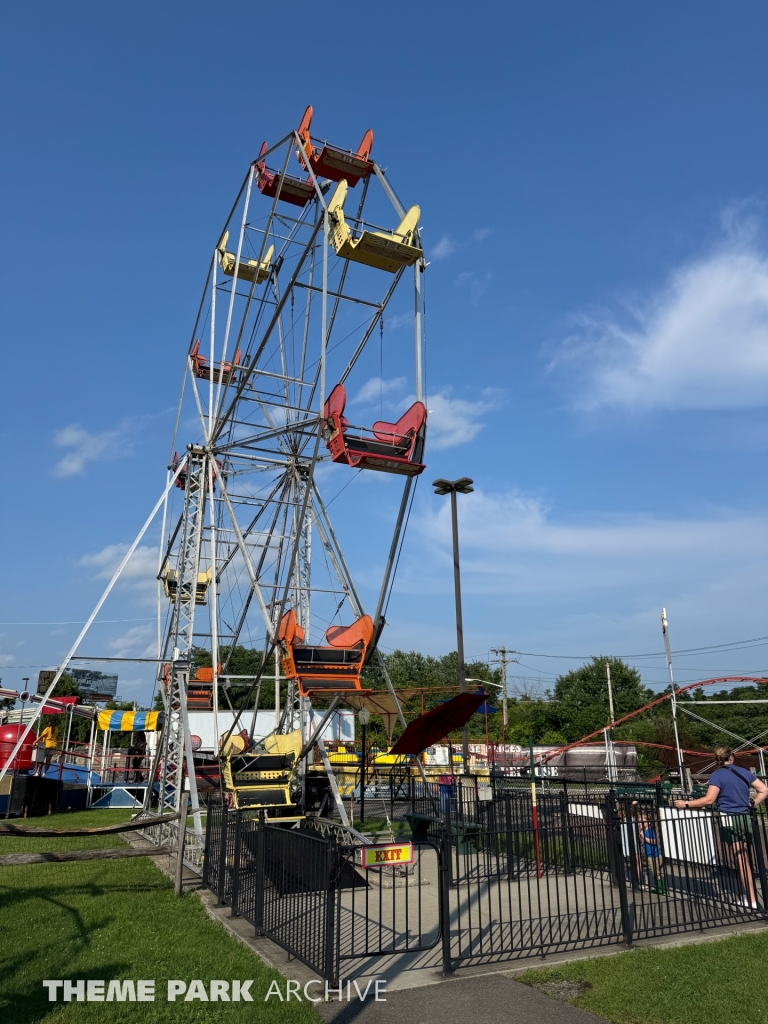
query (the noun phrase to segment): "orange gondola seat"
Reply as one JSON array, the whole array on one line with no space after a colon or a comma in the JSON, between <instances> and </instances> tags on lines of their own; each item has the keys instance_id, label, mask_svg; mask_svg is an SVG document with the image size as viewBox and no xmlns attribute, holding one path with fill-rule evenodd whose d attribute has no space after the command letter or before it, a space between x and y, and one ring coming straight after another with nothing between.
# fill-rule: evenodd
<instances>
[{"instance_id":1,"label":"orange gondola seat","mask_svg":"<svg viewBox=\"0 0 768 1024\"><path fill-rule=\"evenodd\" d=\"M425 465L415 458L419 436L426 419L427 412L423 403L417 401L394 423L377 420L370 429L350 426L347 419L343 414L346 402L346 390L342 384L336 384L324 406L323 436L334 462L347 464L355 468L368 469L414 477L424 471Z\"/></svg>"},{"instance_id":2,"label":"orange gondola seat","mask_svg":"<svg viewBox=\"0 0 768 1024\"><path fill-rule=\"evenodd\" d=\"M256 165L259 173L257 184L260 191L265 195L271 198L278 196L280 200L301 207L305 206L308 201L314 197L316 191L310 175L305 181L285 173L281 179L280 172L268 168L263 160L259 160ZM266 141L261 146L260 157L266 152L268 147Z\"/></svg>"},{"instance_id":3,"label":"orange gondola seat","mask_svg":"<svg viewBox=\"0 0 768 1024\"><path fill-rule=\"evenodd\" d=\"M302 167L311 168L314 175L338 182L344 179L354 188L359 180L367 178L373 170L374 164L369 158L373 142L373 130L367 130L356 152L338 149L323 141L321 149L315 148L309 132L314 109L308 105L297 131L301 144L301 149L297 149L297 157Z\"/></svg>"},{"instance_id":4,"label":"orange gondola seat","mask_svg":"<svg viewBox=\"0 0 768 1024\"><path fill-rule=\"evenodd\" d=\"M213 710L213 667L198 667L193 678L189 680L187 687L187 707L193 710ZM221 667L219 663L217 672L221 673Z\"/></svg>"},{"instance_id":5,"label":"orange gondola seat","mask_svg":"<svg viewBox=\"0 0 768 1024\"><path fill-rule=\"evenodd\" d=\"M241 354L239 348L235 353L234 359L218 365L214 364L213 371L213 382L228 385L233 382L237 383L237 368L240 362ZM192 365L192 371L195 377L204 380L210 380L211 375L209 359L200 353L200 341L196 340L190 352L190 357Z\"/></svg>"},{"instance_id":6,"label":"orange gondola seat","mask_svg":"<svg viewBox=\"0 0 768 1024\"><path fill-rule=\"evenodd\" d=\"M347 693L367 694L372 691L361 686L360 675L374 632L372 619L367 615L360 616L351 626L331 626L324 635L329 646L313 646L305 644L303 630L297 623L294 610L289 610L284 614L279 627L278 636L282 651L281 667L286 679L296 679L300 695L304 697L333 695Z\"/></svg>"}]
</instances>

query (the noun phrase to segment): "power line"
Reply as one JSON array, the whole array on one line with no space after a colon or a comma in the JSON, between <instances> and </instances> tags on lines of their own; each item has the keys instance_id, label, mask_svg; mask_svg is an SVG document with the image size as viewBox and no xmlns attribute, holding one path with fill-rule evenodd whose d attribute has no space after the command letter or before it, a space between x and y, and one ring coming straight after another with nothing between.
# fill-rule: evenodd
<instances>
[{"instance_id":1,"label":"power line","mask_svg":"<svg viewBox=\"0 0 768 1024\"><path fill-rule=\"evenodd\" d=\"M768 646L768 635L756 638L752 638L720 644L678 650L672 652L676 657L685 656L690 656L707 651L747 649L751 646ZM522 651L517 653L522 656L552 659L575 660L590 660L596 655L576 655L550 654ZM628 660L667 656L665 651L638 654L603 654L598 657ZM482 654L472 660L483 660Z\"/></svg>"}]
</instances>

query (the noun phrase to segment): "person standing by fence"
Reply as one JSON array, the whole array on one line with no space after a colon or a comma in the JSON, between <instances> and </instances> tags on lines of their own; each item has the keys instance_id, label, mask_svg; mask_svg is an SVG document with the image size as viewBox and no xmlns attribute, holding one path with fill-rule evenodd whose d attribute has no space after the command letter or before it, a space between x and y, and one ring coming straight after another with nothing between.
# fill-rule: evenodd
<instances>
[{"instance_id":1,"label":"person standing by fence","mask_svg":"<svg viewBox=\"0 0 768 1024\"><path fill-rule=\"evenodd\" d=\"M646 860L649 874L650 888L658 894L663 896L666 892L666 887L663 875L663 858L657 829L647 808L641 807L638 801L633 801L633 807L636 817L639 842L638 859L638 875L642 880L642 858Z\"/></svg>"},{"instance_id":2,"label":"person standing by fence","mask_svg":"<svg viewBox=\"0 0 768 1024\"><path fill-rule=\"evenodd\" d=\"M675 800L675 808L695 809L716 804L720 814L720 839L731 851L740 877L743 893L739 900L739 905L757 909L757 904L750 855L750 847L753 841L753 832L750 808L758 806L768 798L768 786L749 771L734 764L733 752L729 746L720 746L714 749L718 767L710 776L707 793L702 798L687 800ZM756 796L751 800L751 789L755 790Z\"/></svg>"}]
</instances>

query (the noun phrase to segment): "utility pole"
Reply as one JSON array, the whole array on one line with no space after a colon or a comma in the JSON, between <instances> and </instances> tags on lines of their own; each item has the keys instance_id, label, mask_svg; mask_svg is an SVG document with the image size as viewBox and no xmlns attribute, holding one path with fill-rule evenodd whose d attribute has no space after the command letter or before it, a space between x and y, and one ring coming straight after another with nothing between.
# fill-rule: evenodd
<instances>
[{"instance_id":1,"label":"utility pole","mask_svg":"<svg viewBox=\"0 0 768 1024\"><path fill-rule=\"evenodd\" d=\"M684 760L680 744L678 731L677 716L676 690L673 676L671 652L666 611L663 607L661 615L662 630L671 689L671 705L673 726L680 778L680 782L683 792L687 793L687 781L684 768Z\"/></svg>"},{"instance_id":2,"label":"utility pole","mask_svg":"<svg viewBox=\"0 0 768 1024\"><path fill-rule=\"evenodd\" d=\"M617 775L614 750L610 733L610 725L615 718L609 660L606 657L606 669L609 705L609 726L604 731L606 754L606 765L609 781L613 782L617 780Z\"/></svg>"},{"instance_id":3,"label":"utility pole","mask_svg":"<svg viewBox=\"0 0 768 1024\"><path fill-rule=\"evenodd\" d=\"M456 497L457 493L468 494L473 492L472 480L466 476L454 481L450 481L440 478L432 482L435 493L442 496L450 493L453 548L454 580L456 613L458 680L460 694L466 692L466 666L464 660L463 623L460 578L457 502ZM463 774L469 775L468 725L465 723L462 734Z\"/></svg>"},{"instance_id":4,"label":"utility pole","mask_svg":"<svg viewBox=\"0 0 768 1024\"><path fill-rule=\"evenodd\" d=\"M502 703L503 741L506 742L506 730L508 726L508 705L507 682L507 669L508 655L515 655L519 652L513 651L508 651L504 645L498 648L491 648L491 653L498 655L498 661L494 663L500 664L502 677ZM510 656L509 660L514 663L518 658Z\"/></svg>"},{"instance_id":5,"label":"utility pole","mask_svg":"<svg viewBox=\"0 0 768 1024\"><path fill-rule=\"evenodd\" d=\"M609 706L609 726L615 719L615 715L613 701L612 687L609 661L606 658L606 669Z\"/></svg>"}]
</instances>

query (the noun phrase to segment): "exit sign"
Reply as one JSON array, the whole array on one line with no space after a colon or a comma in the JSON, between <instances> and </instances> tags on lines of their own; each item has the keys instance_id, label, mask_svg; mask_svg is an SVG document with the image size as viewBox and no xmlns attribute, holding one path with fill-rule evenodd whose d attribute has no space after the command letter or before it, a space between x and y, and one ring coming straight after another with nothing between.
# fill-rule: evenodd
<instances>
[{"instance_id":1,"label":"exit sign","mask_svg":"<svg viewBox=\"0 0 768 1024\"><path fill-rule=\"evenodd\" d=\"M405 843L381 844L361 847L361 867L366 868L391 867L413 863L413 845L410 841Z\"/></svg>"}]
</instances>

